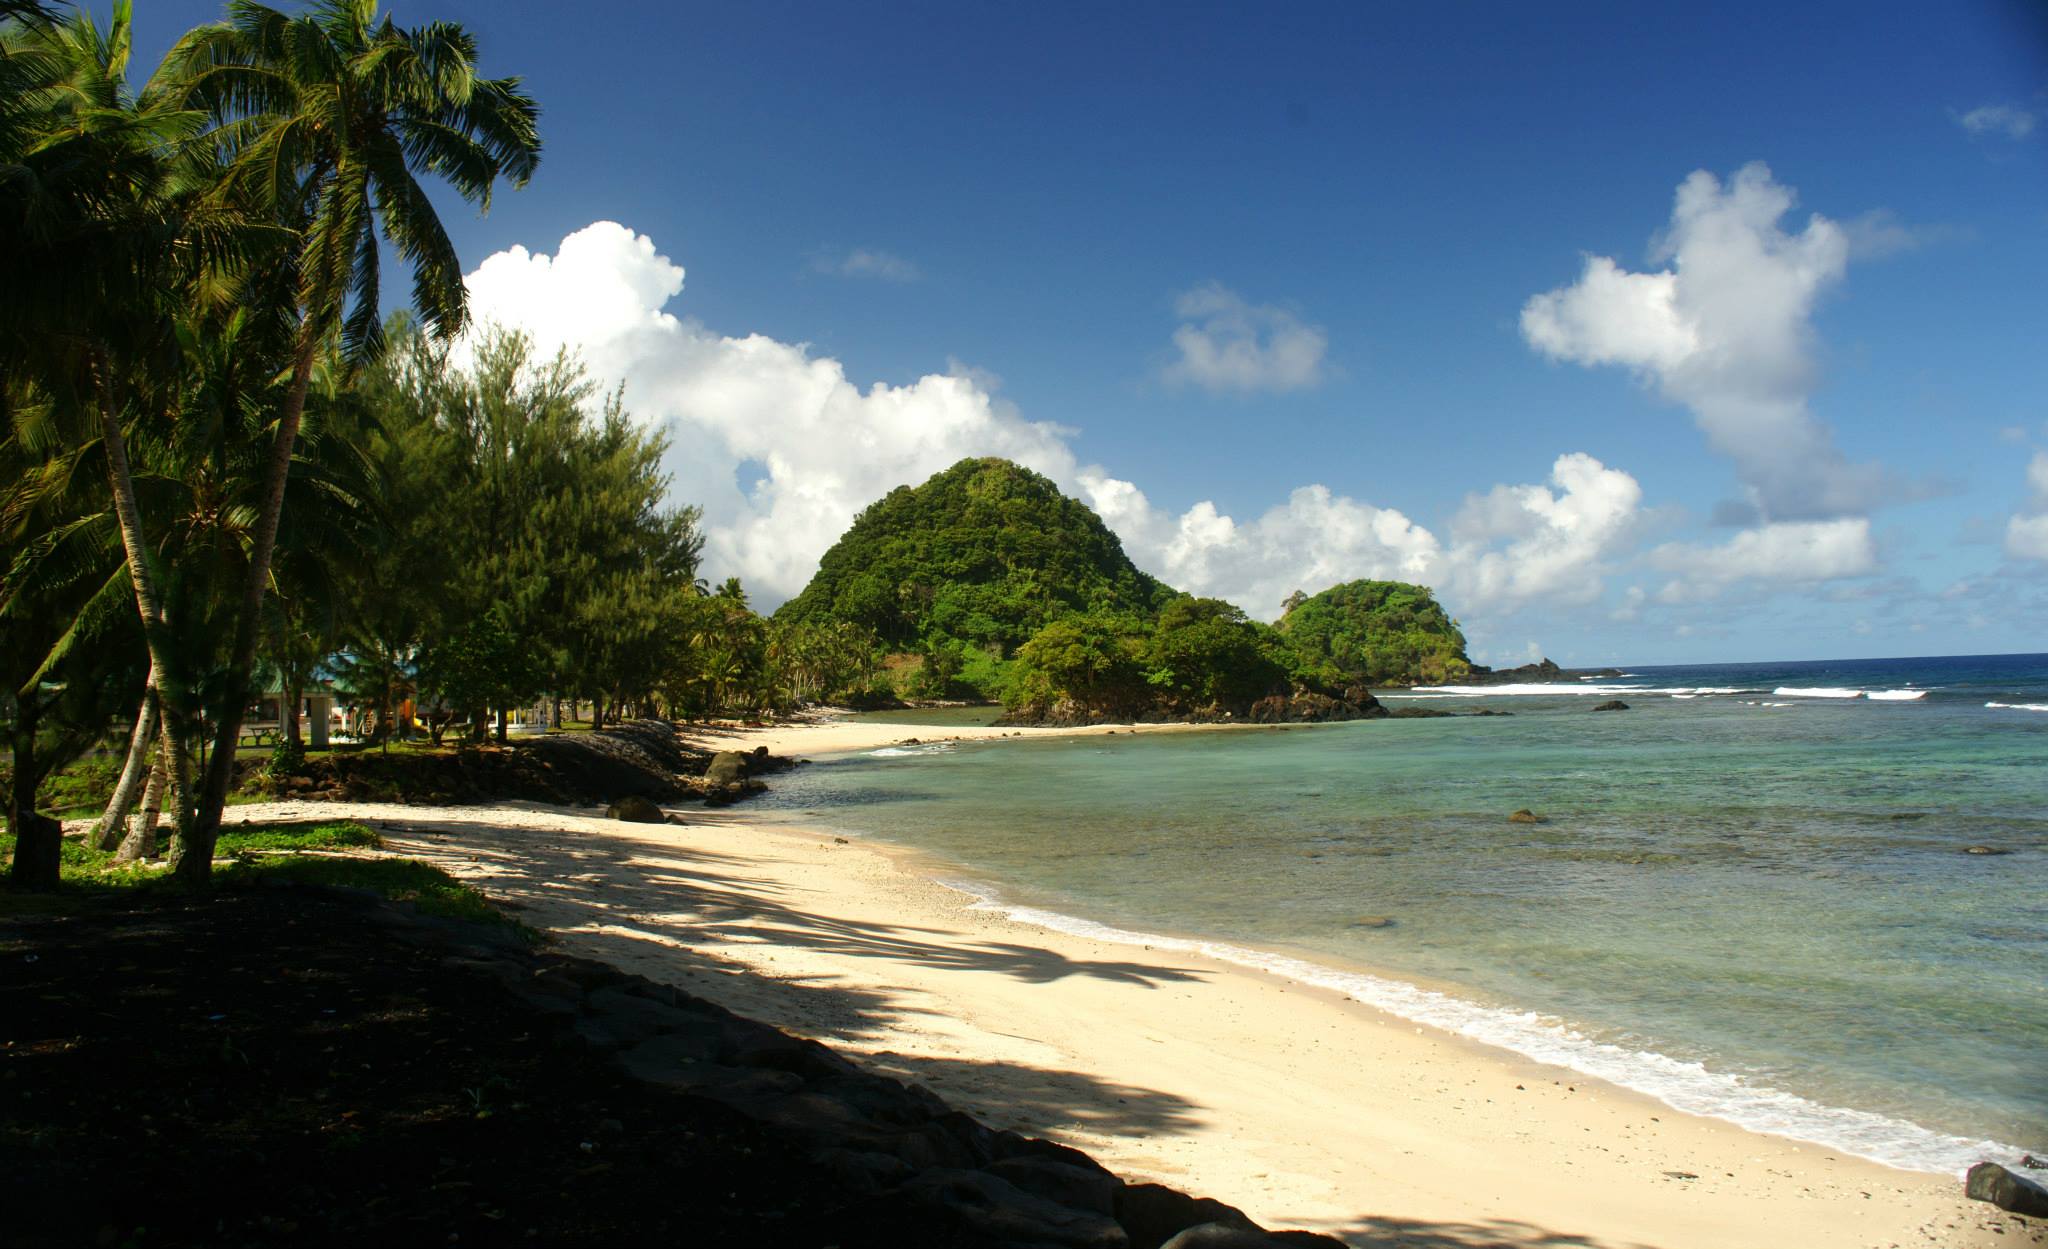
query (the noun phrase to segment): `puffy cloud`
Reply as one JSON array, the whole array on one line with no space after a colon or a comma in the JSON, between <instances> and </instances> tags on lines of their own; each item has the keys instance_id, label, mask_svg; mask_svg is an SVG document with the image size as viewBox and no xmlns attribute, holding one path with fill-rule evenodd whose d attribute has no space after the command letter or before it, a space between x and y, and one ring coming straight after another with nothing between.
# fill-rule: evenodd
<instances>
[{"instance_id":1,"label":"puffy cloud","mask_svg":"<svg viewBox=\"0 0 2048 1249\"><path fill-rule=\"evenodd\" d=\"M2030 515L2016 515L2009 520L2005 540L2005 549L2008 555L2020 559L2048 561L2048 512Z\"/></svg>"},{"instance_id":2,"label":"puffy cloud","mask_svg":"<svg viewBox=\"0 0 2048 1249\"><path fill-rule=\"evenodd\" d=\"M1886 490L1886 477L1877 466L1849 464L1806 402L1814 380L1812 315L1819 296L1843 277L1851 250L1851 231L1816 214L1795 234L1779 224L1794 205L1794 192L1775 181L1766 165L1752 162L1725 184L1706 171L1694 172L1678 188L1671 220L1651 258L1666 268L1646 273L1630 272L1606 257L1589 257L1576 283L1534 296L1521 309L1521 330L1532 348L1555 360L1632 368L1690 410L1715 449L1732 458L1756 505L1772 520L1816 519L1860 512L1875 504Z\"/></svg>"},{"instance_id":3,"label":"puffy cloud","mask_svg":"<svg viewBox=\"0 0 2048 1249\"><path fill-rule=\"evenodd\" d=\"M2011 104L1982 105L1966 112L1951 112L1952 117L1964 130L1975 136L2000 136L2014 140L2024 139L2032 133L2037 123L2037 118L2030 110Z\"/></svg>"},{"instance_id":4,"label":"puffy cloud","mask_svg":"<svg viewBox=\"0 0 2048 1249\"><path fill-rule=\"evenodd\" d=\"M923 272L915 263L897 255L877 249L856 248L842 256L820 257L813 266L817 272L853 278L872 278L895 283L908 283L920 280Z\"/></svg>"},{"instance_id":5,"label":"puffy cloud","mask_svg":"<svg viewBox=\"0 0 2048 1249\"><path fill-rule=\"evenodd\" d=\"M1123 541L1135 562L1181 589L1231 600L1261 619L1276 618L1285 595L1363 577L1399 578L1433 584L1465 613L1508 610L1536 601L1582 603L1598 595L1616 544L1632 530L1642 494L1633 477L1582 453L1560 456L1545 485L1502 485L1468 499L1447 543L1405 514L1308 484L1253 518L1237 520L1206 500L1178 512L1156 507L1136 484L1079 462L1058 425L1028 420L996 393L996 379L957 364L904 385L856 386L839 361L762 335L726 336L663 309L683 289L685 273L643 236L602 221L566 237L552 257L515 247L486 259L468 279L476 320L521 327L545 350L572 346L604 384L624 383L627 407L669 434L674 497L704 505L709 574L743 576L759 605L771 607L802 588L824 552L863 507L896 486L920 481L965 456L998 454L1037 469L1091 504Z\"/></svg>"},{"instance_id":6,"label":"puffy cloud","mask_svg":"<svg viewBox=\"0 0 2048 1249\"><path fill-rule=\"evenodd\" d=\"M878 383L863 391L847 379L841 362L761 335L729 337L660 310L683 286L684 270L656 251L651 240L615 223L600 222L569 235L551 258L516 247L488 258L468 278L473 316L525 329L545 351L564 345L579 349L593 374L607 383L624 382L628 407L667 428L675 496L704 505L710 563L721 571L739 573L768 605L801 590L822 554L864 506L897 485L921 480L967 455L1002 455L1059 478L1072 478L1074 462L1062 429L1025 420L974 377L933 373L901 387ZM749 463L761 469L761 480L742 494L735 473Z\"/></svg>"},{"instance_id":7,"label":"puffy cloud","mask_svg":"<svg viewBox=\"0 0 2048 1249\"><path fill-rule=\"evenodd\" d=\"M1559 456L1545 485L1500 485L1468 499L1452 526L1450 545L1400 511L1334 494L1322 485L1300 487L1282 504L1243 524L1203 501L1176 517L1156 510L1136 486L1089 468L1080 479L1088 501L1123 538L1136 561L1185 591L1230 599L1258 618L1275 619L1286 595L1298 589L1312 593L1358 577L1421 581L1454 598L1460 611L1502 611L1537 601L1566 605L1586 604L1603 593L1609 557L1640 518L1641 488L1632 476L1581 452Z\"/></svg>"},{"instance_id":8,"label":"puffy cloud","mask_svg":"<svg viewBox=\"0 0 2048 1249\"><path fill-rule=\"evenodd\" d=\"M1219 283L1210 282L1180 295L1174 309L1183 322L1172 336L1179 355L1162 370L1169 384L1193 384L1213 393L1298 390L1313 387L1323 380L1327 336L1320 327L1307 324L1286 309L1268 305L1253 305Z\"/></svg>"},{"instance_id":9,"label":"puffy cloud","mask_svg":"<svg viewBox=\"0 0 2048 1249\"><path fill-rule=\"evenodd\" d=\"M1447 576L1463 600L1485 603L1512 603L1540 599L1575 604L1591 602L1603 593L1607 558L1632 531L1639 519L1642 493L1639 483L1626 471L1610 468L1586 453L1570 453L1557 458L1549 480L1555 491L1540 485L1496 486L1489 494L1470 496L1451 527L1455 540ZM1504 546L1488 547L1495 539L1506 539Z\"/></svg>"},{"instance_id":10,"label":"puffy cloud","mask_svg":"<svg viewBox=\"0 0 2048 1249\"><path fill-rule=\"evenodd\" d=\"M2005 535L2005 552L2016 559L2048 561L2048 451L2036 451L2027 467L2027 480L2031 496L2027 508L2009 519Z\"/></svg>"},{"instance_id":11,"label":"puffy cloud","mask_svg":"<svg viewBox=\"0 0 2048 1249\"><path fill-rule=\"evenodd\" d=\"M1257 619L1276 619L1285 596L1297 589L1315 592L1343 581L1370 577L1433 582L1440 570L1443 553L1438 538L1397 510L1378 507L1333 493L1322 484L1296 488L1285 502L1242 524L1204 500L1176 516L1156 510L1139 488L1092 467L1081 474L1080 483L1085 499L1123 539L1134 561L1182 591L1232 600Z\"/></svg>"},{"instance_id":12,"label":"puffy cloud","mask_svg":"<svg viewBox=\"0 0 2048 1249\"><path fill-rule=\"evenodd\" d=\"M1809 583L1874 573L1878 562L1868 518L1855 517L1821 521L1777 522L1742 531L1723 543L1708 545L1669 543L1650 551L1649 562L1654 567L1677 574L1657 595L1659 602L1678 603L1714 597L1727 586L1745 580L1791 583Z\"/></svg>"}]
</instances>

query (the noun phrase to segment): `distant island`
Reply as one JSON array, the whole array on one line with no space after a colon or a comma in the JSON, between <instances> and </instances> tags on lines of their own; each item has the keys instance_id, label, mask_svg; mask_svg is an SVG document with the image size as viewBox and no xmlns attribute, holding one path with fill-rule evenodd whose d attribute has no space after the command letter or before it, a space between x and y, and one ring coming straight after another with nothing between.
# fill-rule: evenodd
<instances>
[{"instance_id":1,"label":"distant island","mask_svg":"<svg viewBox=\"0 0 2048 1249\"><path fill-rule=\"evenodd\" d=\"M1002 703L1005 723L1042 725L1117 722L1321 721L1385 715L1368 687L1443 682L1487 674L1470 662L1463 633L1426 586L1364 579L1289 598L1278 622L1256 622L1234 604L1181 593L1135 567L1116 536L1093 512L1042 475L1000 458L965 459L919 485L899 487L863 511L823 558L810 584L775 614L779 624L849 627L869 632L890 656L849 701L873 707L916 698Z\"/></svg>"}]
</instances>

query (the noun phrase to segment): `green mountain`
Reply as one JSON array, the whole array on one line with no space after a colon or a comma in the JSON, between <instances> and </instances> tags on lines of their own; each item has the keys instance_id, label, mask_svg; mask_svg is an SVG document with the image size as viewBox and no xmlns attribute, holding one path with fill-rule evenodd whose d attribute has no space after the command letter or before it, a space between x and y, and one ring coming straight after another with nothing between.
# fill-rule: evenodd
<instances>
[{"instance_id":1,"label":"green mountain","mask_svg":"<svg viewBox=\"0 0 2048 1249\"><path fill-rule=\"evenodd\" d=\"M951 640L993 650L1004 658L1052 621L1076 614L1131 616L1149 620L1176 594L1132 564L1115 535L1083 504L1062 494L1052 480L1001 458L966 459L917 486L897 488L862 512L826 554L807 588L775 613L779 620L855 622L896 648L928 651Z\"/></svg>"},{"instance_id":2,"label":"green mountain","mask_svg":"<svg viewBox=\"0 0 2048 1249\"><path fill-rule=\"evenodd\" d=\"M1425 587L1403 582L1359 580L1332 587L1312 597L1292 597L1277 630L1304 666L1329 670L1334 680L1372 684L1434 682L1463 675L1471 669L1462 632Z\"/></svg>"}]
</instances>

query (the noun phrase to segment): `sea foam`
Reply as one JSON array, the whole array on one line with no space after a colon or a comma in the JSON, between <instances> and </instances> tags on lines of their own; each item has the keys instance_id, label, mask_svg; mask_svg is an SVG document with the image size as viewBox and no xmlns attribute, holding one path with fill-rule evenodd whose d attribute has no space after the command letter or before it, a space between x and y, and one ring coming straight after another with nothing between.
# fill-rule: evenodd
<instances>
[{"instance_id":1,"label":"sea foam","mask_svg":"<svg viewBox=\"0 0 2048 1249\"><path fill-rule=\"evenodd\" d=\"M1996 701L1989 701L1984 704L1986 708L2003 709L2011 709L2034 712L2048 712L2048 704L2015 704Z\"/></svg>"},{"instance_id":2,"label":"sea foam","mask_svg":"<svg viewBox=\"0 0 2048 1249\"><path fill-rule=\"evenodd\" d=\"M1851 699L1863 698L1866 694L1862 689L1837 687L1779 687L1772 691L1775 696L1784 697Z\"/></svg>"},{"instance_id":3,"label":"sea foam","mask_svg":"<svg viewBox=\"0 0 2048 1249\"><path fill-rule=\"evenodd\" d=\"M1816 1144L1901 1169L1959 1176L1978 1161L1990 1159L2013 1166L2025 1151L2002 1143L1956 1137L1891 1116L1821 1103L1694 1062L1590 1039L1560 1020L1537 1013L1490 1007L1401 981L1220 942L1133 931L1043 909L1007 904L974 886L942 879L940 883L975 899L970 909L997 912L1015 921L1095 940L1193 953L1340 993L1376 1009L1647 1094L1682 1112L1723 1119L1748 1130Z\"/></svg>"},{"instance_id":4,"label":"sea foam","mask_svg":"<svg viewBox=\"0 0 2048 1249\"><path fill-rule=\"evenodd\" d=\"M1870 701L1914 701L1924 698L1928 691L1921 689L1895 689L1891 690L1871 690L1865 695Z\"/></svg>"},{"instance_id":5,"label":"sea foam","mask_svg":"<svg viewBox=\"0 0 2048 1249\"><path fill-rule=\"evenodd\" d=\"M1663 687L1635 684L1510 683L1484 686L1452 685L1416 687L1417 693L1406 696L1453 696L1460 697L1568 695L1618 696L1665 695L1676 697L1695 697L1705 695L1726 695L1763 692L1756 688L1725 686L1691 686Z\"/></svg>"},{"instance_id":6,"label":"sea foam","mask_svg":"<svg viewBox=\"0 0 2048 1249\"><path fill-rule=\"evenodd\" d=\"M942 742L907 746L889 746L866 752L870 757L887 758L908 757L924 755L948 753L953 748L951 743Z\"/></svg>"}]
</instances>

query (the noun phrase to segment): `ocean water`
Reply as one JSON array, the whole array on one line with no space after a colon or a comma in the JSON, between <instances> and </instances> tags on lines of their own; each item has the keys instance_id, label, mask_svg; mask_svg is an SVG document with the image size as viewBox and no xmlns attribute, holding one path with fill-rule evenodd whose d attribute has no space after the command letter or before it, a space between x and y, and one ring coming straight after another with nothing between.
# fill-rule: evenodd
<instances>
[{"instance_id":1,"label":"ocean water","mask_svg":"<svg viewBox=\"0 0 2048 1249\"><path fill-rule=\"evenodd\" d=\"M897 747L824 761L778 782L766 801L847 832L921 848L947 864L948 881L1025 920L1121 940L1181 945L1339 990L1398 1013L1650 1093L1673 1105L1908 1168L1955 1173L1980 1158L2048 1152L2048 655L1632 668L1626 678L1384 694L1389 706L1505 710L1510 716ZM1509 823L1518 807L1542 813L1544 824ZM1595 703L1619 697L1631 711L1595 713Z\"/></svg>"}]
</instances>

